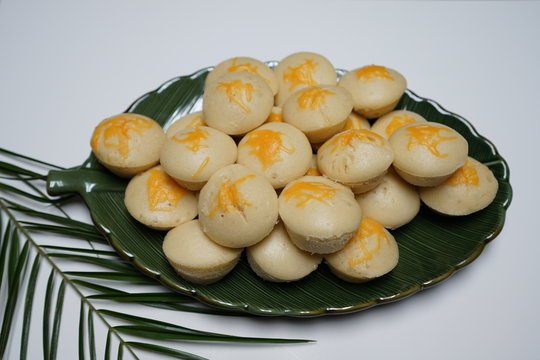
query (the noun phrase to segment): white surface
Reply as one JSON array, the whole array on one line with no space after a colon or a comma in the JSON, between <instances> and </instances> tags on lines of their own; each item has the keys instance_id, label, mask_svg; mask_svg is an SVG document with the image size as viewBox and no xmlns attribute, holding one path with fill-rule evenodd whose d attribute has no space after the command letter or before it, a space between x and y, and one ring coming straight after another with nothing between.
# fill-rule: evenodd
<instances>
[{"instance_id":1,"label":"white surface","mask_svg":"<svg viewBox=\"0 0 540 360\"><path fill-rule=\"evenodd\" d=\"M514 197L504 230L479 259L441 285L400 302L351 315L304 320L205 316L181 313L154 315L181 325L239 335L314 338L317 344L273 346L178 344L178 348L216 359L325 359L331 357L377 359L533 358L539 354L540 316L536 303L540 293L538 254L540 250L533 206L540 200L538 186L538 86L540 82L539 2L379 2L331 1L289 2L192 2L137 0L50 1L0 0L0 146L64 166L75 166L88 156L90 133L101 118L123 111L137 97L175 76L187 74L235 55L247 55L263 60L278 59L302 49L325 54L337 67L348 69L375 62L400 70L407 78L410 88L422 96L433 98L446 108L468 118L481 134L492 140L510 165ZM61 348L60 359L76 358L76 335ZM69 301L66 322L77 322L79 303ZM31 347L29 358L41 358L41 343ZM154 316L150 308L146 316Z\"/></svg>"}]
</instances>

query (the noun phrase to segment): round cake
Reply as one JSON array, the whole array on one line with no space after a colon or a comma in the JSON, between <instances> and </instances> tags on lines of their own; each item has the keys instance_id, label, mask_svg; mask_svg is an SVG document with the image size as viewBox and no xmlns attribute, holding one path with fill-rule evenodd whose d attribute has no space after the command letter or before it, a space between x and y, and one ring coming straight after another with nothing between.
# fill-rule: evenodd
<instances>
[{"instance_id":1,"label":"round cake","mask_svg":"<svg viewBox=\"0 0 540 360\"><path fill-rule=\"evenodd\" d=\"M256 59L249 57L233 57L235 58L228 59L220 63L208 74L205 84L209 84L218 80L222 76L229 73L244 72L248 72L260 76L268 85L271 88L273 96L277 94L279 86L277 78L272 69L262 62Z\"/></svg>"},{"instance_id":2,"label":"round cake","mask_svg":"<svg viewBox=\"0 0 540 360\"><path fill-rule=\"evenodd\" d=\"M152 119L142 115L131 113L125 113L110 117L101 121L95 129L91 139L91 147L94 154L99 162L116 175L123 177L131 177L156 165L159 161L161 148L163 147L166 137L160 125Z\"/></svg>"},{"instance_id":3,"label":"round cake","mask_svg":"<svg viewBox=\"0 0 540 360\"><path fill-rule=\"evenodd\" d=\"M418 114L410 111L404 110L396 110L398 111L393 111L383 116L376 120L371 129L374 132L378 134L387 139L391 138L390 137L395 131L403 126L414 123L424 122L428 121Z\"/></svg>"},{"instance_id":4,"label":"round cake","mask_svg":"<svg viewBox=\"0 0 540 360\"><path fill-rule=\"evenodd\" d=\"M392 69L377 65L369 65L351 71L342 76L338 85L343 87L351 93L354 105L354 110L366 118L371 119L379 117L393 110L399 101L407 86L406 80L400 73Z\"/></svg>"},{"instance_id":5,"label":"round cake","mask_svg":"<svg viewBox=\"0 0 540 360\"><path fill-rule=\"evenodd\" d=\"M371 280L386 274L392 270L397 265L399 258L399 248L393 236L381 225L372 219L364 218L355 235L342 250L325 256L326 262L333 273L341 279L351 282L359 283Z\"/></svg>"},{"instance_id":6,"label":"round cake","mask_svg":"<svg viewBox=\"0 0 540 360\"><path fill-rule=\"evenodd\" d=\"M284 188L279 197L279 214L293 243L301 249L311 253L324 254L335 252L342 248L354 234L360 223L362 215L360 207L354 198L354 195L350 189L321 176L305 176L290 183Z\"/></svg>"},{"instance_id":7,"label":"round cake","mask_svg":"<svg viewBox=\"0 0 540 360\"><path fill-rule=\"evenodd\" d=\"M352 129L338 133L320 147L317 153L317 162L320 172L331 179L339 182L350 187L354 193L360 193L368 191L374 188L381 181L387 170L391 166L394 156L391 148L386 139L375 133L368 130L360 130Z\"/></svg>"},{"instance_id":8,"label":"round cake","mask_svg":"<svg viewBox=\"0 0 540 360\"><path fill-rule=\"evenodd\" d=\"M428 206L438 212L443 214L457 216L467 215L481 210L488 206L494 200L498 190L498 183L494 175L488 167L474 159L469 157L464 165L442 184L436 187L420 189L420 195L423 202Z\"/></svg>"},{"instance_id":9,"label":"round cake","mask_svg":"<svg viewBox=\"0 0 540 360\"><path fill-rule=\"evenodd\" d=\"M277 189L282 188L291 181L304 175L308 169L312 154L310 143L304 134L299 130L293 126L286 123L267 123L250 132L243 137L238 146L238 158L237 163L244 165L253 170L261 173L269 180L273 187Z\"/></svg>"},{"instance_id":10,"label":"round cake","mask_svg":"<svg viewBox=\"0 0 540 360\"><path fill-rule=\"evenodd\" d=\"M234 72L225 74L206 86L203 97L203 108L204 118L208 126L212 127L230 135L239 135L244 134L256 128L266 121L270 113L273 106L273 96L272 91L264 79L257 75L247 72Z\"/></svg>"},{"instance_id":11,"label":"round cake","mask_svg":"<svg viewBox=\"0 0 540 360\"><path fill-rule=\"evenodd\" d=\"M197 216L197 200L194 194L183 188L162 170L160 166L156 166L132 178L126 188L124 202L129 213L138 221L151 228L159 230L168 230L176 226L193 219Z\"/></svg>"},{"instance_id":12,"label":"round cake","mask_svg":"<svg viewBox=\"0 0 540 360\"><path fill-rule=\"evenodd\" d=\"M278 204L277 195L271 184L264 176L257 173L240 164L235 164L224 167L213 174L205 186L201 189L198 206L199 212L199 219L203 230L212 240L221 245L234 248L240 248L253 245L260 241L270 233L278 219Z\"/></svg>"},{"instance_id":13,"label":"round cake","mask_svg":"<svg viewBox=\"0 0 540 360\"><path fill-rule=\"evenodd\" d=\"M203 115L202 111L189 114L175 121L167 128L166 133L167 138L171 138L178 132L187 128L195 128L201 126L206 126Z\"/></svg>"},{"instance_id":14,"label":"round cake","mask_svg":"<svg viewBox=\"0 0 540 360\"><path fill-rule=\"evenodd\" d=\"M283 106L283 120L301 130L308 138L311 143L319 143L325 141L338 132L342 130L352 109L352 100L351 95L344 89L336 86L321 85L317 86L310 86L296 92L290 96Z\"/></svg>"},{"instance_id":15,"label":"round cake","mask_svg":"<svg viewBox=\"0 0 540 360\"><path fill-rule=\"evenodd\" d=\"M247 248L247 255L248 261L253 271L259 276L265 280L275 282L286 282L299 280L316 270L322 259L322 255L311 254L296 247L291 241L281 221L266 238L260 242Z\"/></svg>"},{"instance_id":16,"label":"round cake","mask_svg":"<svg viewBox=\"0 0 540 360\"><path fill-rule=\"evenodd\" d=\"M276 105L281 106L291 94L305 87L316 85L336 85L337 81L336 71L330 61L323 56L315 53L307 52L301 52L292 54L281 60L274 70L279 83L279 91L275 99Z\"/></svg>"},{"instance_id":17,"label":"round cake","mask_svg":"<svg viewBox=\"0 0 540 360\"><path fill-rule=\"evenodd\" d=\"M200 190L213 173L219 169L236 161L237 157L237 147L233 139L229 136L218 130L205 126L201 126L194 128L187 128L176 133L165 143L161 152L161 164L165 172L175 179L178 183L190 190Z\"/></svg>"},{"instance_id":18,"label":"round cake","mask_svg":"<svg viewBox=\"0 0 540 360\"><path fill-rule=\"evenodd\" d=\"M458 132L442 124L431 122L412 124L401 127L393 134L389 140L395 155L394 166L398 174L408 182L417 186L435 186L440 184L465 163L468 151L468 143Z\"/></svg>"},{"instance_id":19,"label":"round cake","mask_svg":"<svg viewBox=\"0 0 540 360\"><path fill-rule=\"evenodd\" d=\"M398 176L391 167L379 185L370 191L356 196L356 199L362 209L364 216L378 222L386 228L395 229L408 223L416 216L420 208L420 198L417 189Z\"/></svg>"},{"instance_id":20,"label":"round cake","mask_svg":"<svg viewBox=\"0 0 540 360\"><path fill-rule=\"evenodd\" d=\"M209 284L218 281L231 271L240 259L242 249L234 249L222 246L217 244L208 238L201 229L200 225L198 220L193 220L173 228L167 233L164 239L162 247L166 258L180 276L185 279L194 283L203 284Z\"/></svg>"}]
</instances>

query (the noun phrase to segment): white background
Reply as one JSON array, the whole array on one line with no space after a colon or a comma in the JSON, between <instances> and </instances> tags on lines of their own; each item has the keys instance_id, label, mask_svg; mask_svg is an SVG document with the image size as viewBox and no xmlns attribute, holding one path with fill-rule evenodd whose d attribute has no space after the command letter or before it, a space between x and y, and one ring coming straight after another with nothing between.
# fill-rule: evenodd
<instances>
[{"instance_id":1,"label":"white background","mask_svg":"<svg viewBox=\"0 0 540 360\"><path fill-rule=\"evenodd\" d=\"M178 324L237 335L291 337L317 339L316 344L267 346L178 344L178 348L214 359L325 359L330 357L376 359L533 359L540 355L540 312L537 306L540 293L540 244L537 231L538 171L540 120L538 111L540 76L540 2L448 2L264 1L189 2L181 1L120 0L60 1L0 0L0 146L68 167L80 164L90 152L89 139L95 125L103 118L123 111L139 96L171 78L190 73L233 56L245 55L264 60L277 60L300 50L316 51L328 57L338 68L350 69L373 62L395 68L406 76L410 89L469 119L480 133L493 141L509 163L514 196L503 232L476 261L440 285L405 300L352 315L307 319L232 318L180 313L154 315ZM61 348L60 359L76 358L76 333ZM67 303L66 320L78 321L79 302ZM40 342L32 347L29 359L41 358ZM73 210L85 215L81 204ZM154 316L151 308L145 316Z\"/></svg>"}]
</instances>

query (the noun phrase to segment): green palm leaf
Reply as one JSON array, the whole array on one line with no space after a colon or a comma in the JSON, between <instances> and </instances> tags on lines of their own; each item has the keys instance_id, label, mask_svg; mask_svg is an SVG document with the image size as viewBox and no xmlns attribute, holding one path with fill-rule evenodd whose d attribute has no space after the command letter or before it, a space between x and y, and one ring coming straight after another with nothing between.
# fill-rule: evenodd
<instances>
[{"instance_id":1,"label":"green palm leaf","mask_svg":"<svg viewBox=\"0 0 540 360\"><path fill-rule=\"evenodd\" d=\"M21 360L26 359L27 355L27 347L29 335L31 316L33 305L35 288L40 265L40 257L35 255L29 279L27 287L25 303L24 309L23 328L21 338L21 349L20 347Z\"/></svg>"},{"instance_id":2,"label":"green palm leaf","mask_svg":"<svg viewBox=\"0 0 540 360\"><path fill-rule=\"evenodd\" d=\"M33 342L31 330L40 320L42 329L42 351L44 359L57 359L62 328L69 287L81 303L78 320L78 355L80 359L116 356L121 359L127 352L134 358L139 358L141 352L152 352L169 357L185 359L204 359L198 356L177 349L176 345L162 346L164 339L170 342L199 341L274 343L305 342L309 340L241 337L192 329L169 323L116 311L113 305L119 303L155 307L168 310L196 312L205 314L238 315L234 312L202 306L191 298L157 286L153 280L141 274L113 251L93 225L69 218L60 205L66 197L49 198L35 182L43 178L40 173L0 160L0 173L8 175L0 184L0 288L1 302L0 359L5 357L10 343L18 334L13 333L16 311L22 312L22 330L18 339L20 343L18 358L25 359L29 357L29 344ZM45 300L41 317L36 316L34 305L36 298ZM86 264L89 270L65 270L65 264ZM39 233L51 235L53 243L40 243L35 236ZM40 270L48 271L46 286L41 286L38 281ZM0 149L0 153L32 162L30 158ZM105 352L100 355L98 341L105 342ZM97 322L106 328L106 332L96 331ZM36 165L60 168L37 160ZM64 243L64 238L84 240ZM130 291L124 290L127 284ZM45 209L39 208L47 204Z\"/></svg>"}]
</instances>

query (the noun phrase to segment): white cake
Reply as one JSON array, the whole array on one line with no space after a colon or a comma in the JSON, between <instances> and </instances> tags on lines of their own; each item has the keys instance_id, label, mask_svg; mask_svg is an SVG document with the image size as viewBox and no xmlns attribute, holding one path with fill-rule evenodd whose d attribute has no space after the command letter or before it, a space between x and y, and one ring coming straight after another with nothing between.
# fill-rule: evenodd
<instances>
[{"instance_id":1,"label":"white cake","mask_svg":"<svg viewBox=\"0 0 540 360\"><path fill-rule=\"evenodd\" d=\"M321 176L305 176L290 183L284 188L279 197L279 214L294 244L300 248L311 253L325 254L337 251L342 248L353 235L360 223L362 215L360 207L354 198L352 191L347 187Z\"/></svg>"},{"instance_id":2,"label":"white cake","mask_svg":"<svg viewBox=\"0 0 540 360\"><path fill-rule=\"evenodd\" d=\"M94 131L91 140L91 144L92 150L98 161L116 175L123 177L131 177L154 166L159 162L160 152L166 138L161 126L156 122L148 117L142 115L131 113L125 113L110 117L101 121Z\"/></svg>"},{"instance_id":3,"label":"white cake","mask_svg":"<svg viewBox=\"0 0 540 360\"><path fill-rule=\"evenodd\" d=\"M183 223L193 219L197 216L197 200L194 194L182 187L163 171L160 166L156 166L132 178L126 188L124 202L128 211L136 220L149 227L159 230L168 230Z\"/></svg>"},{"instance_id":4,"label":"white cake","mask_svg":"<svg viewBox=\"0 0 540 360\"><path fill-rule=\"evenodd\" d=\"M218 170L201 190L199 197L199 220L203 230L212 240L221 245L234 248L241 248L255 244L260 241L271 232L278 219L278 203L277 194L268 180L262 175L249 169L243 165L233 164Z\"/></svg>"},{"instance_id":5,"label":"white cake","mask_svg":"<svg viewBox=\"0 0 540 360\"><path fill-rule=\"evenodd\" d=\"M200 284L209 284L218 281L231 271L239 261L242 249L234 249L222 246L217 244L208 238L201 229L200 225L198 220L193 220L174 228L167 233L163 242L163 250L166 257L177 273L183 278L189 281Z\"/></svg>"}]
</instances>

